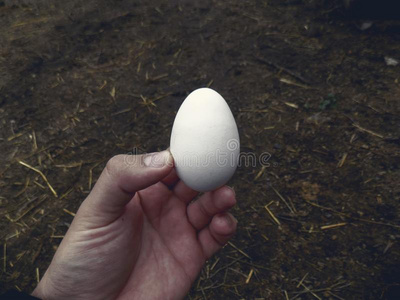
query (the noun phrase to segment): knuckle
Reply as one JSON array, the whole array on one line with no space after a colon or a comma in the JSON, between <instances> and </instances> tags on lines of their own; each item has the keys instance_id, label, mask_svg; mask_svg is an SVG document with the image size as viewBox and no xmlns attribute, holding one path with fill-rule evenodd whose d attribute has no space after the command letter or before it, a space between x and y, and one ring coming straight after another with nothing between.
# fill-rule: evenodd
<instances>
[{"instance_id":1,"label":"knuckle","mask_svg":"<svg viewBox=\"0 0 400 300\"><path fill-rule=\"evenodd\" d=\"M206 206L204 202L202 201L200 201L199 204L199 208L201 212L204 216L208 218L212 218L214 214L211 210L210 212L210 208Z\"/></svg>"}]
</instances>

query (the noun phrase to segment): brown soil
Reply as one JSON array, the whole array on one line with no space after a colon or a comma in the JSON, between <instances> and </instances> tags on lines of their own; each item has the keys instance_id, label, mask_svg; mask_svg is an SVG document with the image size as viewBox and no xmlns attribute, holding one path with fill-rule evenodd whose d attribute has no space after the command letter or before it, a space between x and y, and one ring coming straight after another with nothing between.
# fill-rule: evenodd
<instances>
[{"instance_id":1,"label":"brown soil","mask_svg":"<svg viewBox=\"0 0 400 300\"><path fill-rule=\"evenodd\" d=\"M58 5L42 0L14 6L0 0L0 195L1 283L0 292L12 288L31 291L49 263L76 210L89 191L107 160L116 153L149 152L168 148L171 126L177 109L188 93L198 87L210 86L222 94L232 108L240 131L242 152L271 153L267 168L259 164L240 167L230 183L236 190L239 205L232 211L239 221L238 232L230 244L209 261L188 297L195 299L396 299L400 289L400 83L400 66L388 66L384 58L400 59L400 22L376 20L369 30L359 30L359 22L347 17L340 2L303 0L236 1L140 1L88 1L60 1ZM59 197L54 195L41 175L27 166L41 171Z\"/></svg>"}]
</instances>

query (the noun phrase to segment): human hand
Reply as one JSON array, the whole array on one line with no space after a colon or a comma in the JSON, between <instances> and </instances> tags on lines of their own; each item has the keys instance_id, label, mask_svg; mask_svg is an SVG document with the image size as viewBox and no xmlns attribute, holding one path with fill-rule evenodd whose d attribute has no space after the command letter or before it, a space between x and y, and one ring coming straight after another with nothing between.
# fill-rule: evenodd
<instances>
[{"instance_id":1,"label":"human hand","mask_svg":"<svg viewBox=\"0 0 400 300\"><path fill-rule=\"evenodd\" d=\"M237 222L232 215L227 212L236 202L234 192L226 186L215 191L206 193L192 203L198 193L186 186L177 176L173 166L173 160L169 150L157 153L137 156L119 155L112 158L107 164L92 191L83 202L44 276L32 294L43 299L179 299L186 295L205 262L209 258L223 246L235 232Z\"/></svg>"}]
</instances>

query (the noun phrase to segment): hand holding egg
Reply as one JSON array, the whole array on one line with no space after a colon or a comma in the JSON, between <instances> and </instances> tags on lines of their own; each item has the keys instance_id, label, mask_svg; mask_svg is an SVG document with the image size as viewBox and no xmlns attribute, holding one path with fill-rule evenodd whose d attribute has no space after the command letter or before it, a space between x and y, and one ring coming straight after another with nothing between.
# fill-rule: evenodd
<instances>
[{"instance_id":1,"label":"hand holding egg","mask_svg":"<svg viewBox=\"0 0 400 300\"><path fill-rule=\"evenodd\" d=\"M232 113L228 105L221 95L209 88L200 88L189 94L182 104L176 116L171 133L170 150L174 158L176 171L181 180L188 186L197 191L204 192L213 190L225 184L233 175L238 165L240 146L238 130Z\"/></svg>"}]
</instances>

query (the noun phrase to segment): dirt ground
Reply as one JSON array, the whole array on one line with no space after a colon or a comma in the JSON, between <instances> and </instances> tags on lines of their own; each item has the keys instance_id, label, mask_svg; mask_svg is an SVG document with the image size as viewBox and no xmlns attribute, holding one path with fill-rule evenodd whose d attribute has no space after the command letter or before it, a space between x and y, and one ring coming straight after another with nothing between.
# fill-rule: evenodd
<instances>
[{"instance_id":1,"label":"dirt ground","mask_svg":"<svg viewBox=\"0 0 400 300\"><path fill-rule=\"evenodd\" d=\"M0 292L13 288L30 292L46 269L81 202L86 197L108 159L118 153L150 152L167 148L174 115L187 94L196 88L209 86L222 94L229 104L238 123L243 153L270 153L269 165L241 166L230 183L235 189L239 201L233 212L239 222L238 231L232 242L208 262L187 298L194 299L400 299L400 129L400 65L391 65L400 59L400 22L378 20L369 29L361 30L362 20L354 20L347 15L340 1L287 0L253 1L232 0L228 1L127 1L50 1L0 1L0 213L1 265Z\"/></svg>"}]
</instances>

